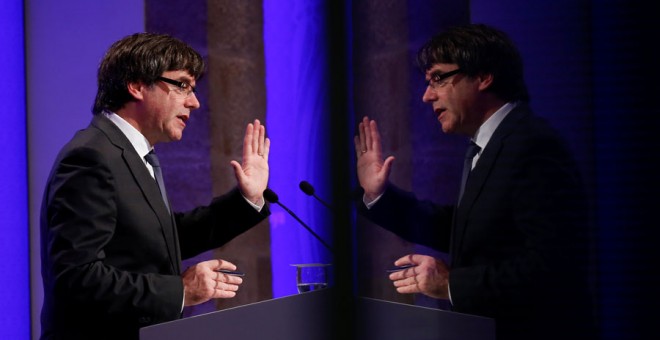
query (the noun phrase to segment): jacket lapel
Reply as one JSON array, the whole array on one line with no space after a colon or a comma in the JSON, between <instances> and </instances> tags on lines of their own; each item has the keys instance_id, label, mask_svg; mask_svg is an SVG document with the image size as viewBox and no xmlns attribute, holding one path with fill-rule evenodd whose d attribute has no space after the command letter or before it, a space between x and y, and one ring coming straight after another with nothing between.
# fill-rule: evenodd
<instances>
[{"instance_id":1,"label":"jacket lapel","mask_svg":"<svg viewBox=\"0 0 660 340\"><path fill-rule=\"evenodd\" d=\"M180 257L178 249L178 241L176 237L176 226L173 216L167 209L161 195L156 182L150 174L144 163L130 142L117 126L108 119L101 115L96 115L91 123L104 132L110 141L122 150L122 157L151 208L160 222L162 234L166 241L167 249L172 266L173 272L178 274L180 270Z\"/></svg>"},{"instance_id":2,"label":"jacket lapel","mask_svg":"<svg viewBox=\"0 0 660 340\"><path fill-rule=\"evenodd\" d=\"M529 114L529 111L526 104L521 103L511 111L499 125L485 148L480 156L467 181L462 199L456 209L454 220L454 229L452 235L453 242L452 251L453 262L457 263L463 242L465 233L467 229L467 220L474 204L479 197L483 187L491 172L495 163L503 148L503 142L506 138L513 130L516 124L520 119Z\"/></svg>"}]
</instances>

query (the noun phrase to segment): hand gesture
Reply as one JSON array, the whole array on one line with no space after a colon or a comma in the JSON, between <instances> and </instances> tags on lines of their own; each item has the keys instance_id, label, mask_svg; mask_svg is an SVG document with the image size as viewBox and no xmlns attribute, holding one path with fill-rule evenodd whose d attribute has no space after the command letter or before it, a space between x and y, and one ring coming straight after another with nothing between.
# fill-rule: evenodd
<instances>
[{"instance_id":1,"label":"hand gesture","mask_svg":"<svg viewBox=\"0 0 660 340\"><path fill-rule=\"evenodd\" d=\"M390 156L383 161L381 140L377 125L375 120L370 120L365 116L359 126L359 135L354 137L354 141L357 157L357 171L359 183L365 192L366 199L371 202L383 193L390 173L391 167L394 157Z\"/></svg>"},{"instance_id":2,"label":"hand gesture","mask_svg":"<svg viewBox=\"0 0 660 340\"><path fill-rule=\"evenodd\" d=\"M190 306L200 304L205 302L213 298L230 298L235 296L240 284L242 283L242 278L237 276L222 273L215 271L221 269L236 270L236 266L230 262L217 259L202 262L190 267L183 273L182 277L184 289L184 306Z\"/></svg>"},{"instance_id":3,"label":"hand gesture","mask_svg":"<svg viewBox=\"0 0 660 340\"><path fill-rule=\"evenodd\" d=\"M255 119L254 123L247 124L243 145L242 165L234 160L231 161L238 183L239 188L244 197L254 203L259 205L263 200L263 191L267 188L269 173L268 159L270 144L270 140L265 137L265 127L261 125L258 119Z\"/></svg>"},{"instance_id":4,"label":"hand gesture","mask_svg":"<svg viewBox=\"0 0 660 340\"><path fill-rule=\"evenodd\" d=\"M414 265L413 267L392 273L389 277L399 293L420 293L438 299L449 299L449 270L446 264L442 261L426 255L411 254L403 257L394 262L396 266L400 266L408 264Z\"/></svg>"}]
</instances>

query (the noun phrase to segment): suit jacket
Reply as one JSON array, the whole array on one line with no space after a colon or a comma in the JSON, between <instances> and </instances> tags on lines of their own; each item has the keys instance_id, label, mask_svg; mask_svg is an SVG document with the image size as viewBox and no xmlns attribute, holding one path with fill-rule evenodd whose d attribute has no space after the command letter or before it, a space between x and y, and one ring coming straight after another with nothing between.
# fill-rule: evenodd
<instances>
[{"instance_id":1,"label":"suit jacket","mask_svg":"<svg viewBox=\"0 0 660 340\"><path fill-rule=\"evenodd\" d=\"M362 205L363 213L377 223L410 241L451 253L451 266L449 280L452 305L455 311L491 317L496 319L498 339L524 338L529 339L559 338L578 333L585 339L592 331L590 299L587 288L588 234L587 204L576 164L558 134L542 119L533 115L525 103L512 110L497 128L469 176L463 197L458 205L437 205L428 201L420 201L412 194L390 185L380 200L369 211Z\"/></svg>"},{"instance_id":2,"label":"suit jacket","mask_svg":"<svg viewBox=\"0 0 660 340\"><path fill-rule=\"evenodd\" d=\"M140 327L176 319L181 316L183 293L180 264L182 258L190 257L223 244L257 224L269 214L267 205L260 213L248 204L236 189L223 196L216 198L207 206L199 207L190 212L169 214L156 183L138 154L123 133L106 117L97 114L86 129L80 131L63 148L57 157L45 188L41 214L41 243L44 302L42 313L42 339L138 339Z\"/></svg>"}]
</instances>

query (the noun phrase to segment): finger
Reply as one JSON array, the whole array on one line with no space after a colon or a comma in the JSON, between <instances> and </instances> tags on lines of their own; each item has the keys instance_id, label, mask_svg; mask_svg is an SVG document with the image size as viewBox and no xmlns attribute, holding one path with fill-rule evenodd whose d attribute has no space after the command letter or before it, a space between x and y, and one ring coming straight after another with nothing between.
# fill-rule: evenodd
<instances>
[{"instance_id":1,"label":"finger","mask_svg":"<svg viewBox=\"0 0 660 340\"><path fill-rule=\"evenodd\" d=\"M417 279L416 281L415 277L407 277L409 278L405 278L397 280L393 280L393 285L398 288L417 284Z\"/></svg>"},{"instance_id":2,"label":"finger","mask_svg":"<svg viewBox=\"0 0 660 340\"><path fill-rule=\"evenodd\" d=\"M382 147L381 146L381 140L378 127L376 122L377 121L373 120L370 122L369 129L369 136L370 140L369 140L367 145L368 149L371 149L377 152L381 152Z\"/></svg>"},{"instance_id":3,"label":"finger","mask_svg":"<svg viewBox=\"0 0 660 340\"><path fill-rule=\"evenodd\" d=\"M243 280L241 277L234 275L227 274L218 272L218 274L220 274L216 280L219 283L223 283L227 284L238 285L242 284Z\"/></svg>"},{"instance_id":4,"label":"finger","mask_svg":"<svg viewBox=\"0 0 660 340\"><path fill-rule=\"evenodd\" d=\"M236 296L236 291L229 290L215 289L212 298L232 298Z\"/></svg>"},{"instance_id":5,"label":"finger","mask_svg":"<svg viewBox=\"0 0 660 340\"><path fill-rule=\"evenodd\" d=\"M252 145L252 153L259 153L259 143L261 128L260 120L256 119L254 121L252 139L251 141Z\"/></svg>"},{"instance_id":6,"label":"finger","mask_svg":"<svg viewBox=\"0 0 660 340\"><path fill-rule=\"evenodd\" d=\"M220 283L218 289L222 290L227 291L235 292L239 290L239 285L235 284L224 283Z\"/></svg>"},{"instance_id":7,"label":"finger","mask_svg":"<svg viewBox=\"0 0 660 340\"><path fill-rule=\"evenodd\" d=\"M370 151L372 148L372 130L371 125L376 123L374 122L376 121L369 121L367 117L364 117L363 121L364 125L364 136L365 136L362 150Z\"/></svg>"},{"instance_id":8,"label":"finger","mask_svg":"<svg viewBox=\"0 0 660 340\"><path fill-rule=\"evenodd\" d=\"M258 138L258 154L261 156L263 156L265 151L265 128L262 124L259 129Z\"/></svg>"},{"instance_id":9,"label":"finger","mask_svg":"<svg viewBox=\"0 0 660 340\"><path fill-rule=\"evenodd\" d=\"M408 268L394 272L389 275L389 279L393 281L399 280L403 280L410 277L415 277L417 274L416 267L410 267L412 268Z\"/></svg>"},{"instance_id":10,"label":"finger","mask_svg":"<svg viewBox=\"0 0 660 340\"><path fill-rule=\"evenodd\" d=\"M401 266L411 264L418 264L414 261L415 259L415 255L413 254L408 254L396 260L394 263L395 266Z\"/></svg>"},{"instance_id":11,"label":"finger","mask_svg":"<svg viewBox=\"0 0 660 340\"><path fill-rule=\"evenodd\" d=\"M402 280L404 277L402 271L399 271L392 273L389 275L389 279L392 281Z\"/></svg>"},{"instance_id":12,"label":"finger","mask_svg":"<svg viewBox=\"0 0 660 340\"><path fill-rule=\"evenodd\" d=\"M356 144L356 149L358 154L361 154L361 150L365 150L365 123L361 122L358 127L359 133L359 138Z\"/></svg>"},{"instance_id":13,"label":"finger","mask_svg":"<svg viewBox=\"0 0 660 340\"><path fill-rule=\"evenodd\" d=\"M354 136L354 143L356 155L358 158L361 154L361 145L359 136L355 135L357 136Z\"/></svg>"},{"instance_id":14,"label":"finger","mask_svg":"<svg viewBox=\"0 0 660 340\"><path fill-rule=\"evenodd\" d=\"M254 149L253 148L252 139L253 141L253 133L254 127L252 123L249 123L246 128L246 130L243 143L243 155L244 157L252 153Z\"/></svg>"},{"instance_id":15,"label":"finger","mask_svg":"<svg viewBox=\"0 0 660 340\"><path fill-rule=\"evenodd\" d=\"M213 289L213 298L230 298L235 296L239 288L239 286L234 284L220 283L219 282L218 286Z\"/></svg>"},{"instance_id":16,"label":"finger","mask_svg":"<svg viewBox=\"0 0 660 340\"><path fill-rule=\"evenodd\" d=\"M414 284L413 285L409 285L398 287L396 289L398 293L406 294L419 293L421 292L418 285Z\"/></svg>"},{"instance_id":17,"label":"finger","mask_svg":"<svg viewBox=\"0 0 660 340\"><path fill-rule=\"evenodd\" d=\"M263 152L263 157L268 163L268 159L270 148L270 144L271 142L269 138L265 138Z\"/></svg>"}]
</instances>

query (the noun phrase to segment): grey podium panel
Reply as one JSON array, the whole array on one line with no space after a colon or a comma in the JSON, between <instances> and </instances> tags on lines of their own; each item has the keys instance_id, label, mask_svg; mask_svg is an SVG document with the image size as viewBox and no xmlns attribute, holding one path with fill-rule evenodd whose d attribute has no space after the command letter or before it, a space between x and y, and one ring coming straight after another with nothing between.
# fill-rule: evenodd
<instances>
[{"instance_id":1,"label":"grey podium panel","mask_svg":"<svg viewBox=\"0 0 660 340\"><path fill-rule=\"evenodd\" d=\"M142 328L140 332L140 340L158 340L237 339L246 340L259 339L290 340L305 339L334 340L332 328L342 324L341 316L332 314L333 298L332 288L264 301ZM356 339L400 340L433 339L457 340L471 339L495 340L495 322L491 319L441 310L366 298L357 298L355 302L356 313Z\"/></svg>"},{"instance_id":2,"label":"grey podium panel","mask_svg":"<svg viewBox=\"0 0 660 340\"><path fill-rule=\"evenodd\" d=\"M262 339L285 340L308 339L333 339L330 335L329 308L331 291L328 289L253 303L224 310L186 318L143 328L140 331L140 340L189 340L232 339L239 340Z\"/></svg>"},{"instance_id":3,"label":"grey podium panel","mask_svg":"<svg viewBox=\"0 0 660 340\"><path fill-rule=\"evenodd\" d=\"M468 339L495 340L495 323L493 319L489 318L452 312L443 310L366 298L359 298L357 302L357 318L359 326L357 339L399 340L403 339L428 340L440 339L445 340L464 340Z\"/></svg>"}]
</instances>

